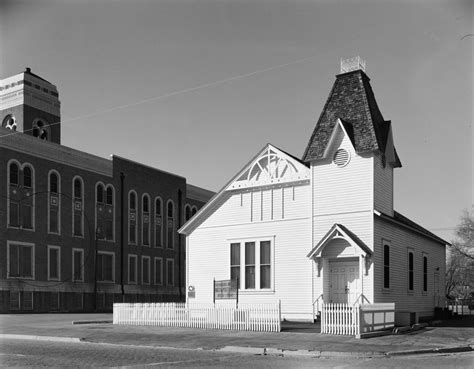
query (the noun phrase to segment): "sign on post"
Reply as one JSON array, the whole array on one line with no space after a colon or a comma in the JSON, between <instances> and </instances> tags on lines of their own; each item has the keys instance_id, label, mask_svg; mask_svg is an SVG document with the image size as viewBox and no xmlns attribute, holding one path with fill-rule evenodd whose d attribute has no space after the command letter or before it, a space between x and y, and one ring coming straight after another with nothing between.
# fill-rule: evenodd
<instances>
[{"instance_id":1,"label":"sign on post","mask_svg":"<svg viewBox=\"0 0 474 369\"><path fill-rule=\"evenodd\" d=\"M214 280L214 304L215 300L236 299L238 304L238 280L222 280L218 281Z\"/></svg>"}]
</instances>

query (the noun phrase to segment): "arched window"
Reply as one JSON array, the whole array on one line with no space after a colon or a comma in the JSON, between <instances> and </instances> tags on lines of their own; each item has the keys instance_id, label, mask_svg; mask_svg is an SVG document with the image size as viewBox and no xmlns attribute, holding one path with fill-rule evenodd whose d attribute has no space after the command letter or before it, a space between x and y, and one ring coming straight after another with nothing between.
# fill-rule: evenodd
<instances>
[{"instance_id":1,"label":"arched window","mask_svg":"<svg viewBox=\"0 0 474 369\"><path fill-rule=\"evenodd\" d=\"M114 190L111 185L107 185L105 192L105 211L102 215L103 223L104 224L105 238L107 240L113 241L115 232L115 219L114 196Z\"/></svg>"},{"instance_id":2,"label":"arched window","mask_svg":"<svg viewBox=\"0 0 474 369\"><path fill-rule=\"evenodd\" d=\"M30 164L22 164L23 180L23 184L22 197L20 201L20 207L21 225L23 229L28 229L32 230L34 228L33 224L34 220L35 193L34 186L34 173L33 169Z\"/></svg>"},{"instance_id":3,"label":"arched window","mask_svg":"<svg viewBox=\"0 0 474 369\"><path fill-rule=\"evenodd\" d=\"M129 192L128 200L128 212L129 212L128 216L129 230L128 235L129 243L134 244L136 244L137 240L136 241L137 235L137 224L136 203L136 199L137 195L136 194L133 190Z\"/></svg>"},{"instance_id":4,"label":"arched window","mask_svg":"<svg viewBox=\"0 0 474 369\"><path fill-rule=\"evenodd\" d=\"M9 227L20 227L27 230L34 230L34 208L35 204L34 177L34 171L31 165L26 163L22 165L16 161L12 161L7 164L8 171L7 178L8 187L7 206L7 218ZM22 174L22 183L20 183L20 171ZM23 186L18 186L23 183Z\"/></svg>"},{"instance_id":5,"label":"arched window","mask_svg":"<svg viewBox=\"0 0 474 369\"><path fill-rule=\"evenodd\" d=\"M144 246L149 246L150 244L150 229L149 224L150 214L149 210L150 206L149 207L150 203L149 196L145 193L142 198L142 242Z\"/></svg>"},{"instance_id":6,"label":"arched window","mask_svg":"<svg viewBox=\"0 0 474 369\"><path fill-rule=\"evenodd\" d=\"M97 186L96 195L96 199L97 203L103 203L104 201L104 186L102 184L98 184Z\"/></svg>"},{"instance_id":7,"label":"arched window","mask_svg":"<svg viewBox=\"0 0 474 369\"><path fill-rule=\"evenodd\" d=\"M60 187L59 174L52 171L49 175L49 189L48 214L48 233L60 234L60 196L59 198Z\"/></svg>"},{"instance_id":8,"label":"arched window","mask_svg":"<svg viewBox=\"0 0 474 369\"><path fill-rule=\"evenodd\" d=\"M194 216L197 212L197 208L198 207L194 206L192 208L191 216Z\"/></svg>"},{"instance_id":9,"label":"arched window","mask_svg":"<svg viewBox=\"0 0 474 369\"><path fill-rule=\"evenodd\" d=\"M83 210L84 201L83 190L83 183L81 177L75 177L73 180L73 197L74 195L73 204L73 235L76 236L82 237L84 233L83 232L83 227L84 223L83 218L84 217Z\"/></svg>"},{"instance_id":10,"label":"arched window","mask_svg":"<svg viewBox=\"0 0 474 369\"><path fill-rule=\"evenodd\" d=\"M77 177L74 181L74 198L77 199L82 199L82 184L80 179L78 178Z\"/></svg>"},{"instance_id":11,"label":"arched window","mask_svg":"<svg viewBox=\"0 0 474 369\"><path fill-rule=\"evenodd\" d=\"M11 130L16 131L17 129L17 124L16 119L13 115L9 114L11 115L7 115L3 121L2 126Z\"/></svg>"},{"instance_id":12,"label":"arched window","mask_svg":"<svg viewBox=\"0 0 474 369\"><path fill-rule=\"evenodd\" d=\"M185 221L188 221L191 217L191 209L190 205L186 205L185 208Z\"/></svg>"},{"instance_id":13,"label":"arched window","mask_svg":"<svg viewBox=\"0 0 474 369\"><path fill-rule=\"evenodd\" d=\"M49 192L52 193L57 194L58 192L58 175L54 172L50 174L49 181Z\"/></svg>"},{"instance_id":14,"label":"arched window","mask_svg":"<svg viewBox=\"0 0 474 369\"><path fill-rule=\"evenodd\" d=\"M155 197L155 247L163 247L162 230L162 223L163 225L162 216L162 202L161 198L157 197L156 199Z\"/></svg>"},{"instance_id":15,"label":"arched window","mask_svg":"<svg viewBox=\"0 0 474 369\"><path fill-rule=\"evenodd\" d=\"M17 163L12 162L9 167L9 179L10 185L18 185L19 183L19 167Z\"/></svg>"},{"instance_id":16,"label":"arched window","mask_svg":"<svg viewBox=\"0 0 474 369\"><path fill-rule=\"evenodd\" d=\"M385 244L383 248L384 252L383 256L384 260L384 279L383 277L384 288L390 288L390 249L389 245Z\"/></svg>"},{"instance_id":17,"label":"arched window","mask_svg":"<svg viewBox=\"0 0 474 369\"><path fill-rule=\"evenodd\" d=\"M30 167L26 166L25 166L23 170L23 183L24 187L32 188L32 172Z\"/></svg>"},{"instance_id":18,"label":"arched window","mask_svg":"<svg viewBox=\"0 0 474 369\"><path fill-rule=\"evenodd\" d=\"M134 192L130 192L129 199L129 209L132 210L136 210L136 194Z\"/></svg>"},{"instance_id":19,"label":"arched window","mask_svg":"<svg viewBox=\"0 0 474 369\"><path fill-rule=\"evenodd\" d=\"M412 250L409 250L408 253L408 289L409 291L413 291L414 289L414 254Z\"/></svg>"},{"instance_id":20,"label":"arched window","mask_svg":"<svg viewBox=\"0 0 474 369\"><path fill-rule=\"evenodd\" d=\"M113 205L114 201L113 200L113 191L112 187L108 186L106 190L106 204L109 205Z\"/></svg>"},{"instance_id":21,"label":"arched window","mask_svg":"<svg viewBox=\"0 0 474 369\"><path fill-rule=\"evenodd\" d=\"M427 256L423 256L423 292L427 292L428 290L428 263Z\"/></svg>"},{"instance_id":22,"label":"arched window","mask_svg":"<svg viewBox=\"0 0 474 369\"><path fill-rule=\"evenodd\" d=\"M167 248L172 249L174 248L174 204L172 200L168 200L167 207Z\"/></svg>"}]
</instances>

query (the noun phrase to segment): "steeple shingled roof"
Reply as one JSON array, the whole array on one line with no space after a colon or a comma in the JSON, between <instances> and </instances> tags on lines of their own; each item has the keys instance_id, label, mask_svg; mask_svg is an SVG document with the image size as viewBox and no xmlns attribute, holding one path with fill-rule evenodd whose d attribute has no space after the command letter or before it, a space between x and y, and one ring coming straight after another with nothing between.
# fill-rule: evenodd
<instances>
[{"instance_id":1,"label":"steeple shingled roof","mask_svg":"<svg viewBox=\"0 0 474 369\"><path fill-rule=\"evenodd\" d=\"M351 136L356 152L361 153L379 150L384 153L389 135L391 121L385 121L378 107L373 91L369 83L370 79L361 69L338 75L311 137L302 159L306 162L322 158L336 123L340 118L347 131L351 131ZM398 167L402 166L395 151L396 161L393 166Z\"/></svg>"}]
</instances>

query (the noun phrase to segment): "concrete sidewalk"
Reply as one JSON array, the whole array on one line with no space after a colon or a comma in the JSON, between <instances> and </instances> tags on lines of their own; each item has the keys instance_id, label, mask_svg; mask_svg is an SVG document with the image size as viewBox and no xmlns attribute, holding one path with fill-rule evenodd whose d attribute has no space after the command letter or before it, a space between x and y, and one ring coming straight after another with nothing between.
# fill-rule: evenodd
<instances>
[{"instance_id":1,"label":"concrete sidewalk","mask_svg":"<svg viewBox=\"0 0 474 369\"><path fill-rule=\"evenodd\" d=\"M181 349L201 349L256 353L287 353L317 356L351 355L358 356L369 356L423 353L435 350L470 350L474 343L474 316L463 321L459 320L452 326L428 327L418 331L400 335L391 335L365 339L357 339L347 336L324 335L317 332L312 324L289 324L284 326L285 330L279 333L266 333L178 328L143 326L121 326L105 323L72 325L72 321L111 321L112 314L26 314L24 315L0 315L0 339L14 338L12 335L21 335L25 338L40 338L54 340L70 340L76 338L86 342L99 343L162 347Z\"/></svg>"}]
</instances>

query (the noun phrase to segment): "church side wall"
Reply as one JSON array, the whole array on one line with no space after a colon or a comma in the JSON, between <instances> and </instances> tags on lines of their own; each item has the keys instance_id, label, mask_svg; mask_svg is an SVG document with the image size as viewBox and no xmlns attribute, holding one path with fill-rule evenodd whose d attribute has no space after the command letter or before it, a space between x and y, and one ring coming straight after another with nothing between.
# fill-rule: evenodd
<instances>
[{"instance_id":1,"label":"church side wall","mask_svg":"<svg viewBox=\"0 0 474 369\"><path fill-rule=\"evenodd\" d=\"M373 264L375 268L375 302L395 302L397 312L415 312L419 318L433 316L435 306L444 306L445 266L445 247L438 243L402 227L381 220L375 217L375 232L374 239L375 249L373 257ZM384 289L384 277L383 240L387 241L390 247L390 288ZM414 269L413 274L413 290L409 290L408 280L409 276L408 265L408 255L409 251L413 252ZM424 279L423 274L423 259L426 255L428 264L427 275L427 292L423 290Z\"/></svg>"},{"instance_id":2,"label":"church side wall","mask_svg":"<svg viewBox=\"0 0 474 369\"><path fill-rule=\"evenodd\" d=\"M267 240L272 241L271 256L271 289L260 290L256 280L256 289L245 289L242 284L238 302L245 303L268 303L281 301L283 318L289 319L312 320L312 262L306 256L310 249L310 222L308 202L310 192L308 185L292 187L276 188L243 193L243 201L240 193L236 192L213 214L187 238L188 264L188 286L195 286L195 298L188 298L189 303L213 303L213 280L230 280L230 243L239 243L243 249L245 242ZM245 259L241 253L241 277L245 272ZM274 211L271 220L272 206Z\"/></svg>"}]
</instances>

